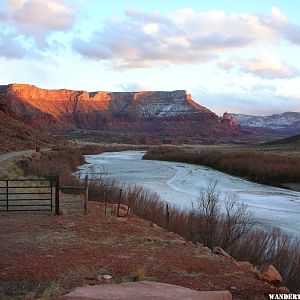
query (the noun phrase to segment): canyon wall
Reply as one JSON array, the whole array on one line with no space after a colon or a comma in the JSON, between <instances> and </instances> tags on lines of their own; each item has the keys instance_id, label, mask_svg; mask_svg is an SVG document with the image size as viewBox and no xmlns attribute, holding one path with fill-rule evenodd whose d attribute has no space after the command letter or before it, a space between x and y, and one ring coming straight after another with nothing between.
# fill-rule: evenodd
<instances>
[{"instance_id":1,"label":"canyon wall","mask_svg":"<svg viewBox=\"0 0 300 300\"><path fill-rule=\"evenodd\" d=\"M101 129L106 126L119 123L134 122L144 120L184 117L189 118L216 118L215 114L193 101L191 97L186 91L180 90L168 92L162 91L122 92L95 92L89 93L85 91L61 90L48 90L25 84L10 84L0 86L0 105L13 114L19 117L23 121L28 124L44 127L62 127L69 128L74 127L94 129Z\"/></svg>"},{"instance_id":2,"label":"canyon wall","mask_svg":"<svg viewBox=\"0 0 300 300\"><path fill-rule=\"evenodd\" d=\"M195 102L185 90L164 91L116 92L99 91L95 92L77 91L64 89L56 90L42 89L32 85L22 84L0 85L0 111L32 127L56 134L67 133L89 135L93 132L103 132L111 136L116 133L134 139L138 137L149 137L158 141L174 139L182 143L191 141L200 142L205 141L209 142L219 140L226 141L241 135L237 128L229 126L220 122L216 114Z\"/></svg>"}]
</instances>

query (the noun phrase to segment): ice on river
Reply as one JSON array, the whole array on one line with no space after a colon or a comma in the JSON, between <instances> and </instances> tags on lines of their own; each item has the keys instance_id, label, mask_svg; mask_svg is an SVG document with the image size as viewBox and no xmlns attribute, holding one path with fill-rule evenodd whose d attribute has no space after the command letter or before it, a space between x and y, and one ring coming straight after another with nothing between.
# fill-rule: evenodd
<instances>
[{"instance_id":1,"label":"ice on river","mask_svg":"<svg viewBox=\"0 0 300 300\"><path fill-rule=\"evenodd\" d=\"M120 184L131 185L141 185L160 194L162 200L185 209L191 208L192 202L195 204L200 190L206 188L210 181L217 181L217 188L223 197L228 192L233 192L237 194L240 201L245 203L253 214L255 218L265 229L275 225L288 232L300 237L300 193L288 190L258 184L251 182L202 166L194 165L185 163L141 160L145 152L141 151L124 151L122 152L109 152L96 155L86 155L87 164L79 167L79 172L89 173L93 172L98 173L104 172L107 177L114 179Z\"/></svg>"}]
</instances>

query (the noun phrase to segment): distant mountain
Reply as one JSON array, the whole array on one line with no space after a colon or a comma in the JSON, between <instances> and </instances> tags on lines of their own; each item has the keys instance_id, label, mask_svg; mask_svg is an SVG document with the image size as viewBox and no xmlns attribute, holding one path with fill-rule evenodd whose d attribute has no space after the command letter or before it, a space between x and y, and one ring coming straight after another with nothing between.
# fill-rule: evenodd
<instances>
[{"instance_id":1,"label":"distant mountain","mask_svg":"<svg viewBox=\"0 0 300 300\"><path fill-rule=\"evenodd\" d=\"M300 133L300 113L296 112L285 112L285 113L269 115L270 116L255 116L251 115L239 114L230 113L229 115L234 117L238 121L240 125L244 127L257 128L269 129L269 130L287 134L291 135L294 134Z\"/></svg>"},{"instance_id":2,"label":"distant mountain","mask_svg":"<svg viewBox=\"0 0 300 300\"><path fill-rule=\"evenodd\" d=\"M92 92L68 90L48 90L25 84L10 84L0 86L0 104L6 111L25 123L34 127L55 132L83 130L94 130L108 132L130 133L144 135L170 136L184 140L190 139L207 141L211 141L241 136L244 134L229 124L220 122L217 115L208 109L196 103L185 90L168 91L114 92Z\"/></svg>"}]
</instances>

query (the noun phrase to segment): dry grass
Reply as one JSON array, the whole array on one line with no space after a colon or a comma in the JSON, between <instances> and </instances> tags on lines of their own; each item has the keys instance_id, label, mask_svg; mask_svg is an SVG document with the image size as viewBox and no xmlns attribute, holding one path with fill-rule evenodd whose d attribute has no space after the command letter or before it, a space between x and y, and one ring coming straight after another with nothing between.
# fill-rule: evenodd
<instances>
[{"instance_id":1,"label":"dry grass","mask_svg":"<svg viewBox=\"0 0 300 300\"><path fill-rule=\"evenodd\" d=\"M174 207L169 207L169 223L166 222L166 207L157 194L138 186L130 187L122 187L122 193L120 193L120 186L102 176L91 178L90 187L90 200L94 200L111 203L121 203L130 206L134 214L153 222L194 242L199 242L210 247L221 246L234 257L241 260L248 260L256 266L272 263L282 274L286 284L292 289L296 290L300 288L299 276L300 272L300 254L297 246L299 241L290 238L275 230L272 234L255 229L246 208L240 205L233 195L228 195L225 207L225 213L221 213L219 205L219 198L214 185L210 186L199 195L199 201L192 211L185 211L179 210ZM59 174L64 185L75 181L78 185L78 180L69 173L75 170L76 166L85 162L82 152L89 153L93 150L84 147L84 151L72 148L58 148L33 159L28 159L20 163L24 172L28 175L47 177ZM217 157L213 155L209 159L218 161ZM198 162L192 158L190 162ZM172 156L172 150L170 159L178 156ZM167 149L166 154L170 155ZM102 151L98 147L97 151Z\"/></svg>"},{"instance_id":2,"label":"dry grass","mask_svg":"<svg viewBox=\"0 0 300 300\"><path fill-rule=\"evenodd\" d=\"M23 171L25 177L34 176L40 178L50 178L56 175L60 176L62 184L73 184L76 180L71 173L75 171L77 166L82 164L85 162L84 157L80 150L76 148L72 147L54 147L51 151L47 151L33 157L25 159L18 161L18 165Z\"/></svg>"},{"instance_id":3,"label":"dry grass","mask_svg":"<svg viewBox=\"0 0 300 300\"><path fill-rule=\"evenodd\" d=\"M249 180L265 184L277 186L283 183L300 183L300 157L290 157L277 154L246 150L227 151L215 150L189 151L175 147L156 147L148 150L143 159L150 159L170 161L175 161L207 166L229 174L242 177Z\"/></svg>"},{"instance_id":4,"label":"dry grass","mask_svg":"<svg viewBox=\"0 0 300 300\"><path fill-rule=\"evenodd\" d=\"M169 208L169 222L166 221L166 204L161 201L159 196L141 187L123 187L121 199L120 196L120 188L115 182L107 180L102 176L95 178L91 181L92 200L105 201L109 203L120 203L129 205L134 214L151 221L168 230L178 234L186 239L195 243L199 242L211 248L216 246L220 246L236 259L241 260L249 261L255 266L260 267L267 264L273 264L279 271L282 275L287 286L294 290L300 289L300 283L298 279L300 275L300 253L298 249L299 241L283 234L276 228L270 233L256 228L252 218L248 212L246 207L238 202L234 194L230 194L226 195L225 204L225 212L221 212L220 207L220 198L216 191L216 184L210 184L199 196L198 202L192 211L183 211L171 206Z\"/></svg>"}]
</instances>

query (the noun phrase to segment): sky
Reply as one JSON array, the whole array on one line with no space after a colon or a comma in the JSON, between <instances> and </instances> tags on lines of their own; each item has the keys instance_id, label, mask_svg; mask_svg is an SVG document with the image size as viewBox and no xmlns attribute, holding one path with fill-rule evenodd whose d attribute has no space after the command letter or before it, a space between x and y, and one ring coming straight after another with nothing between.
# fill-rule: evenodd
<instances>
[{"instance_id":1,"label":"sky","mask_svg":"<svg viewBox=\"0 0 300 300\"><path fill-rule=\"evenodd\" d=\"M279 1L259 0L244 1L238 0L207 1L197 0L71 0L0 0L0 84L19 83L26 83L49 89L68 89L94 91L184 90L190 92L195 101L221 115L224 111L260 115L266 115L288 111L300 111L300 0L283 0Z\"/></svg>"}]
</instances>

